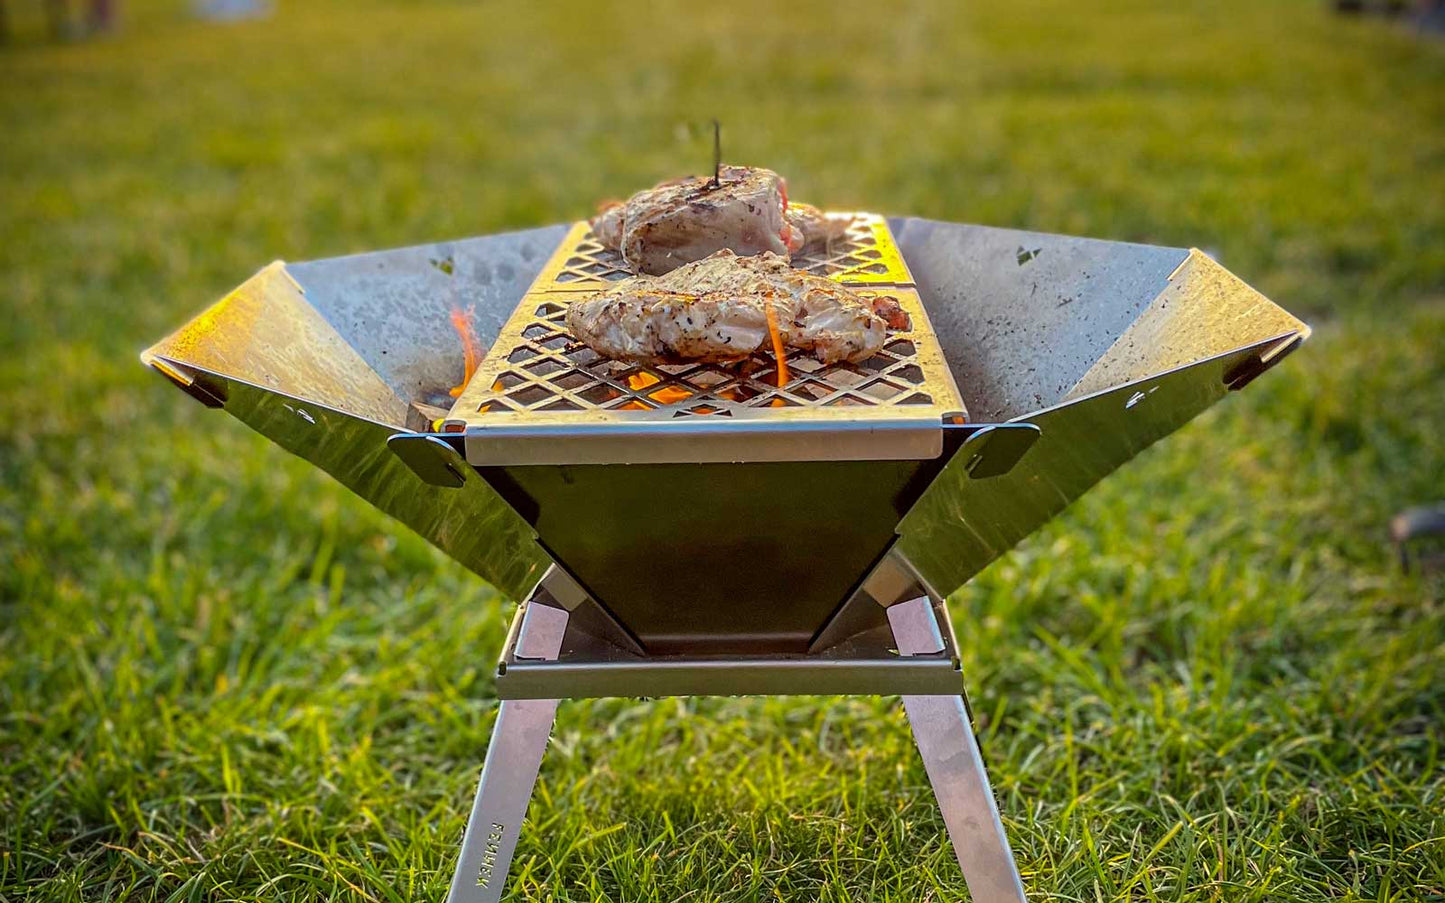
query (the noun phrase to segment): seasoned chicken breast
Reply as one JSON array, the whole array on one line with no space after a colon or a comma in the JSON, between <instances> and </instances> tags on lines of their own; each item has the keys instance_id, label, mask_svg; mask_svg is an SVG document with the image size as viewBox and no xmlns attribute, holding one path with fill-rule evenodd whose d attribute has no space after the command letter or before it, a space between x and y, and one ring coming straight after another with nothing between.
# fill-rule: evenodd
<instances>
[{"instance_id":1,"label":"seasoned chicken breast","mask_svg":"<svg viewBox=\"0 0 1445 903\"><path fill-rule=\"evenodd\" d=\"M746 256L768 251L785 256L804 247L804 234L784 216L787 207L786 184L778 174L767 169L725 165L719 169L717 185L710 176L693 176L666 182L635 195L623 203L611 202L603 206L592 222L594 233L603 245L620 251L629 269L643 274L664 274L685 263L699 260L723 248Z\"/></svg>"},{"instance_id":2,"label":"seasoned chicken breast","mask_svg":"<svg viewBox=\"0 0 1445 903\"><path fill-rule=\"evenodd\" d=\"M741 359L769 345L768 311L771 307L784 346L804 350L823 363L864 360L878 351L886 340L890 320L902 315L902 328L907 328L907 316L892 298L871 301L830 280L791 269L787 259L771 252L744 258L723 249L706 258L682 266L662 276L639 276L622 281L596 296L569 304L565 320L572 335L605 357L633 362L725 361Z\"/></svg>"}]
</instances>

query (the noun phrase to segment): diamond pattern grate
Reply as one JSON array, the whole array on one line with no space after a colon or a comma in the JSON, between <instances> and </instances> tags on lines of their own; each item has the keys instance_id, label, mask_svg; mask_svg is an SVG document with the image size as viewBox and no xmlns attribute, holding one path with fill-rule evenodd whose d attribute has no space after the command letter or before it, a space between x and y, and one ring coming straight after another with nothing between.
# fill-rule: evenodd
<instances>
[{"instance_id":1,"label":"diamond pattern grate","mask_svg":"<svg viewBox=\"0 0 1445 903\"><path fill-rule=\"evenodd\" d=\"M476 407L479 414L528 411L551 412L602 410L623 412L665 409L671 417L710 415L730 416L739 408L918 406L935 404L931 387L917 360L918 344L913 331L894 332L878 355L858 364L840 363L825 366L801 351L791 351L788 357L789 381L779 388L772 353L759 353L737 363L713 364L643 365L606 360L568 335L565 326L566 304L589 296L580 294L570 297L558 295L530 300L534 306L526 324L504 358L480 369L475 379L491 379ZM912 305L900 297L900 302L913 315ZM912 292L891 291L894 298ZM863 294L873 296L883 292L868 291Z\"/></svg>"},{"instance_id":2,"label":"diamond pattern grate","mask_svg":"<svg viewBox=\"0 0 1445 903\"><path fill-rule=\"evenodd\" d=\"M830 219L849 221L844 233L825 247L810 248L792 258L794 266L808 272L836 279L846 284L912 284L911 275L892 241L885 220L876 214L847 214L829 213ZM626 268L619 252L602 247L584 222L569 235L571 251L554 259L538 278L532 290L538 292L586 290L604 286L632 275Z\"/></svg>"},{"instance_id":3,"label":"diamond pattern grate","mask_svg":"<svg viewBox=\"0 0 1445 903\"><path fill-rule=\"evenodd\" d=\"M796 349L788 354L789 381L781 387L770 348L739 362L716 364L641 365L604 359L566 332L566 305L590 297L599 289L627 275L616 255L598 247L585 222L576 224L506 324L447 419L445 429L458 431L526 417L526 422L624 422L704 416L800 419L891 419L956 413L964 409L916 291L907 282L909 276L883 218L870 214L853 214L846 236L824 253L794 257L794 266L853 286L866 297L893 296L908 315L910 328L893 332L879 354L861 363L822 364Z\"/></svg>"}]
</instances>

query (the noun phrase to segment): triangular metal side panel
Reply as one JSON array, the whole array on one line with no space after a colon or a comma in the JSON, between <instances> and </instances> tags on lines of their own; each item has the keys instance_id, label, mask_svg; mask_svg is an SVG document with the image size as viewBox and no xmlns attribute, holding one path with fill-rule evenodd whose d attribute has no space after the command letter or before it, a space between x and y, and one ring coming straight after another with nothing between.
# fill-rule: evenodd
<instances>
[{"instance_id":1,"label":"triangular metal side panel","mask_svg":"<svg viewBox=\"0 0 1445 903\"><path fill-rule=\"evenodd\" d=\"M286 271L286 265L278 260L266 267L172 335L144 352L142 359L184 385L189 369L203 370L347 412L360 418L401 426L406 420L406 405L336 331L309 304L302 289Z\"/></svg>"},{"instance_id":2,"label":"triangular metal side panel","mask_svg":"<svg viewBox=\"0 0 1445 903\"><path fill-rule=\"evenodd\" d=\"M972 420L985 423L1009 420L1059 403L1169 284L1170 275L1189 257L1186 250L908 218L889 221L919 288L930 319Z\"/></svg>"},{"instance_id":3,"label":"triangular metal side panel","mask_svg":"<svg viewBox=\"0 0 1445 903\"><path fill-rule=\"evenodd\" d=\"M464 317L483 354L567 231L567 225L555 226L293 264L287 269L304 290L309 303L403 401L439 401L435 396L463 380L463 348L452 319L454 311Z\"/></svg>"},{"instance_id":4,"label":"triangular metal side panel","mask_svg":"<svg viewBox=\"0 0 1445 903\"><path fill-rule=\"evenodd\" d=\"M141 357L207 406L221 407L288 451L305 458L514 598L527 592L550 562L527 523L458 457L455 463L463 485L443 487L427 483L386 445L406 425L409 405L425 392L442 393L461 376L462 348L449 316L453 305L467 310L478 341L485 348L565 231L565 226L291 265L273 263Z\"/></svg>"},{"instance_id":5,"label":"triangular metal side panel","mask_svg":"<svg viewBox=\"0 0 1445 903\"><path fill-rule=\"evenodd\" d=\"M1278 345L1285 337L1277 336L1219 356L1017 419L1038 426L1042 435L1007 474L986 479L971 478L963 454L955 457L900 523L898 548L931 586L948 595L1126 461L1202 412L1229 391L1225 379L1235 368Z\"/></svg>"},{"instance_id":6,"label":"triangular metal side panel","mask_svg":"<svg viewBox=\"0 0 1445 903\"><path fill-rule=\"evenodd\" d=\"M1259 293L1202 252L1194 249L1170 278L1167 286L1067 395L1077 398L1233 350L1271 336L1294 334L1297 340L1309 336L1309 327Z\"/></svg>"}]
</instances>

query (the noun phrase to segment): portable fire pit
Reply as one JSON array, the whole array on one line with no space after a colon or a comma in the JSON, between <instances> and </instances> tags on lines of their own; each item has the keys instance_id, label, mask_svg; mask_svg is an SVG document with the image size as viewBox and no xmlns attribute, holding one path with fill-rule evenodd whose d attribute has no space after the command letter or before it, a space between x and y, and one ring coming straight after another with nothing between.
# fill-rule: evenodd
<instances>
[{"instance_id":1,"label":"portable fire pit","mask_svg":"<svg viewBox=\"0 0 1445 903\"><path fill-rule=\"evenodd\" d=\"M1273 365L1305 339L1309 329L1199 252L859 213L840 240L794 265L897 300L911 320L872 360L826 366L794 354L782 385L770 354L732 365L633 366L604 361L566 334L565 306L626 275L619 259L596 242L582 223L300 264L273 263L142 357L206 406L221 407L286 449L312 462L521 602L496 669L500 708L448 900L498 901L560 699L617 695L900 694L973 900L988 903L1025 898L970 724L945 597L1123 462Z\"/></svg>"}]
</instances>

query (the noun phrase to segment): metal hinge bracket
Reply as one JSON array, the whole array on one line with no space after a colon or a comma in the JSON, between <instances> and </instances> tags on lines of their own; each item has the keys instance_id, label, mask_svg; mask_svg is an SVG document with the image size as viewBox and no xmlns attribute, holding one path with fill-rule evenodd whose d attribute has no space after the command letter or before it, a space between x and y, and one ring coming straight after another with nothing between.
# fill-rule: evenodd
<instances>
[{"instance_id":1,"label":"metal hinge bracket","mask_svg":"<svg viewBox=\"0 0 1445 903\"><path fill-rule=\"evenodd\" d=\"M465 484L470 467L458 451L444 440L432 435L416 433L398 433L387 439L387 445L417 476L430 485L446 488L460 488Z\"/></svg>"}]
</instances>

